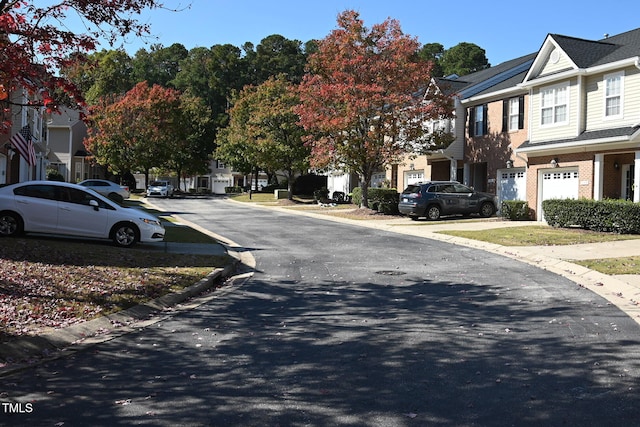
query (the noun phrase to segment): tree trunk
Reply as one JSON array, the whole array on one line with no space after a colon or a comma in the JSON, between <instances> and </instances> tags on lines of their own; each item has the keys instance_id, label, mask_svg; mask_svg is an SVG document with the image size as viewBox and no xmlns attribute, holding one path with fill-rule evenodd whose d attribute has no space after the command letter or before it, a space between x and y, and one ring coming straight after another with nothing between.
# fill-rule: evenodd
<instances>
[{"instance_id":1,"label":"tree trunk","mask_svg":"<svg viewBox=\"0 0 640 427\"><path fill-rule=\"evenodd\" d=\"M293 172L288 172L287 178L288 182L288 200L292 200L293 198L293 191L295 180L295 173Z\"/></svg>"},{"instance_id":2,"label":"tree trunk","mask_svg":"<svg viewBox=\"0 0 640 427\"><path fill-rule=\"evenodd\" d=\"M362 192L362 196L361 207L364 208L369 208L368 194L369 182L370 180L361 179L360 184Z\"/></svg>"}]
</instances>

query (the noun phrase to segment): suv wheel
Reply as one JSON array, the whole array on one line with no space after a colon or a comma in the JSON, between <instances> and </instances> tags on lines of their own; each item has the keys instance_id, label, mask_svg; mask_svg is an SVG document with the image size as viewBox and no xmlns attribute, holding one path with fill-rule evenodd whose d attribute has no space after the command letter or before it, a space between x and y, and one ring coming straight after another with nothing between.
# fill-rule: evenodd
<instances>
[{"instance_id":1,"label":"suv wheel","mask_svg":"<svg viewBox=\"0 0 640 427\"><path fill-rule=\"evenodd\" d=\"M426 215L427 219L432 220L438 220L440 217L441 213L441 209L436 205L432 205L428 207L426 211Z\"/></svg>"},{"instance_id":2,"label":"suv wheel","mask_svg":"<svg viewBox=\"0 0 640 427\"><path fill-rule=\"evenodd\" d=\"M491 217L494 213L494 207L492 203L486 202L481 205L480 211L480 215L485 218Z\"/></svg>"}]
</instances>

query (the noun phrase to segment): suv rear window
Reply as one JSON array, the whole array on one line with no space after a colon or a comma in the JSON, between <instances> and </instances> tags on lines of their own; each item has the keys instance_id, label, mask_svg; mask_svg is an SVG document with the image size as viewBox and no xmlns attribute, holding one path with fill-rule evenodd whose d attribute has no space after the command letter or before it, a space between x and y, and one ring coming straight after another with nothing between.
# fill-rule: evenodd
<instances>
[{"instance_id":1,"label":"suv rear window","mask_svg":"<svg viewBox=\"0 0 640 427\"><path fill-rule=\"evenodd\" d=\"M415 194L420 193L420 188L422 188L418 185L409 185L403 192L403 194Z\"/></svg>"}]
</instances>

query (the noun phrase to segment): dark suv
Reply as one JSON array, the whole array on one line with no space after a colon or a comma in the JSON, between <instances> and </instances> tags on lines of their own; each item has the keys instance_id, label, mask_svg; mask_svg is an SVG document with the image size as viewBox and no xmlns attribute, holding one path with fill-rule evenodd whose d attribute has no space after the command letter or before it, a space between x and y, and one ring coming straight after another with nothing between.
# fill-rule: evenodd
<instances>
[{"instance_id":1,"label":"dark suv","mask_svg":"<svg viewBox=\"0 0 640 427\"><path fill-rule=\"evenodd\" d=\"M425 217L430 220L437 220L442 215L452 215L457 214L468 215L476 213L483 217L491 217L496 211L496 200L494 195L488 193L478 192L464 185L454 181L430 181L410 185L399 195L399 210L401 214L410 216L414 220L420 217Z\"/></svg>"}]
</instances>

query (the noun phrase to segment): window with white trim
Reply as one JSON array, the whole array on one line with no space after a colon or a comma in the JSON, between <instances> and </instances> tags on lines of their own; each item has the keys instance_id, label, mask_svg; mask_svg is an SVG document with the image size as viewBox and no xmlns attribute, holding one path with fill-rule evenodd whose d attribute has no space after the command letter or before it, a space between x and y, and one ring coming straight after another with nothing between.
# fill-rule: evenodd
<instances>
[{"instance_id":1,"label":"window with white trim","mask_svg":"<svg viewBox=\"0 0 640 427\"><path fill-rule=\"evenodd\" d=\"M616 117L620 117L622 113L623 72L609 74L604 76L605 108L605 117L609 118Z\"/></svg>"},{"instance_id":2,"label":"window with white trim","mask_svg":"<svg viewBox=\"0 0 640 427\"><path fill-rule=\"evenodd\" d=\"M474 121L474 132L473 136L480 136L485 135L485 126L484 128L485 121L484 114L485 110L483 106L479 106L474 109L475 114Z\"/></svg>"},{"instance_id":3,"label":"window with white trim","mask_svg":"<svg viewBox=\"0 0 640 427\"><path fill-rule=\"evenodd\" d=\"M508 101L509 116L508 121L508 131L515 131L519 129L520 115L520 98L510 98Z\"/></svg>"},{"instance_id":4,"label":"window with white trim","mask_svg":"<svg viewBox=\"0 0 640 427\"><path fill-rule=\"evenodd\" d=\"M540 93L541 97L541 125L563 124L568 122L568 83L561 85L542 89Z\"/></svg>"}]
</instances>

